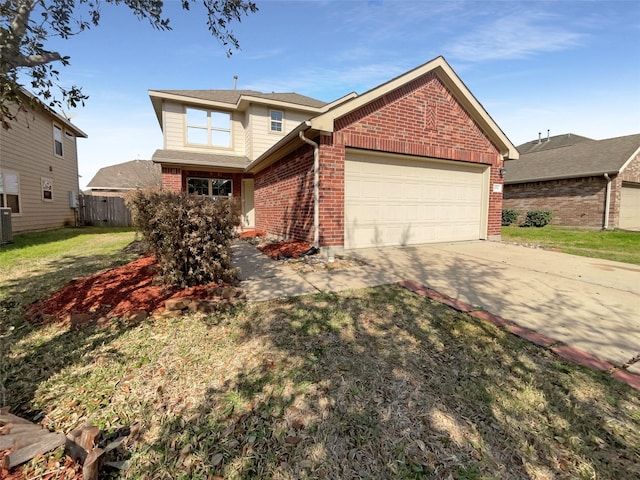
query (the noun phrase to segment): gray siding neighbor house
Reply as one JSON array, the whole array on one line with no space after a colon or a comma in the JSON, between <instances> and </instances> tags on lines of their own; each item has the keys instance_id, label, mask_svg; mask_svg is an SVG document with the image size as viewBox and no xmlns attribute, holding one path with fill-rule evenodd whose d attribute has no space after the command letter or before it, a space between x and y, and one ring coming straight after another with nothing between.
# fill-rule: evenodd
<instances>
[{"instance_id":1,"label":"gray siding neighbor house","mask_svg":"<svg viewBox=\"0 0 640 480\"><path fill-rule=\"evenodd\" d=\"M78 213L77 202L79 192L76 138L87 138L86 134L67 119L36 100L25 90L27 111L18 112L16 121L11 122L8 131L0 127L0 207L11 207L12 233L48 229L74 224Z\"/></svg>"},{"instance_id":2,"label":"gray siding neighbor house","mask_svg":"<svg viewBox=\"0 0 640 480\"><path fill-rule=\"evenodd\" d=\"M631 135L601 140L595 140L572 134L567 134L535 140L519 146L520 159L505 161L505 179L503 207L520 211L520 222L528 210L549 210L553 212L553 224L607 229L612 228L640 230L640 134Z\"/></svg>"}]
</instances>

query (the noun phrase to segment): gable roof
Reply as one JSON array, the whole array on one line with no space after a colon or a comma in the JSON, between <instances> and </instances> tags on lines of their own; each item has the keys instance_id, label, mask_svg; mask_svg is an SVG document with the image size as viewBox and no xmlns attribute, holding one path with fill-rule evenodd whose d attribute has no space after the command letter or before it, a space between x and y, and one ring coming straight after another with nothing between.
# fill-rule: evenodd
<instances>
[{"instance_id":1,"label":"gable roof","mask_svg":"<svg viewBox=\"0 0 640 480\"><path fill-rule=\"evenodd\" d=\"M503 157L515 159L519 158L518 150L506 136L468 89L442 56L438 57L424 64L360 95L351 94L331 103L331 108L307 121L302 123L247 166L246 171L252 173L256 173L304 143L299 137L300 132L311 131L311 133L333 132L336 120L358 109L428 73L434 72L466 110L490 139L500 150Z\"/></svg>"},{"instance_id":2,"label":"gable roof","mask_svg":"<svg viewBox=\"0 0 640 480\"><path fill-rule=\"evenodd\" d=\"M440 56L352 99L341 104L325 113L311 119L311 128L319 131L332 132L336 120L359 108L372 102L390 92L397 89L419 77L431 72L435 73L462 106L494 144L498 147L502 155L507 158L518 158L519 154L517 149L506 136L442 56Z\"/></svg>"},{"instance_id":3,"label":"gable roof","mask_svg":"<svg viewBox=\"0 0 640 480\"><path fill-rule=\"evenodd\" d=\"M101 168L86 186L91 189L116 189L127 190L136 189L154 186L160 186L161 172L161 167L150 160L135 160Z\"/></svg>"},{"instance_id":4,"label":"gable roof","mask_svg":"<svg viewBox=\"0 0 640 480\"><path fill-rule=\"evenodd\" d=\"M570 133L565 134L546 138L540 138L536 140L524 143L517 147L520 155L558 148L570 146L580 142L593 139Z\"/></svg>"},{"instance_id":5,"label":"gable roof","mask_svg":"<svg viewBox=\"0 0 640 480\"><path fill-rule=\"evenodd\" d=\"M540 181L597 176L608 174L618 174L640 151L640 134L631 135L602 140L594 140L586 139L569 146L549 149L521 155L520 159L505 161L505 184L511 184Z\"/></svg>"}]
</instances>

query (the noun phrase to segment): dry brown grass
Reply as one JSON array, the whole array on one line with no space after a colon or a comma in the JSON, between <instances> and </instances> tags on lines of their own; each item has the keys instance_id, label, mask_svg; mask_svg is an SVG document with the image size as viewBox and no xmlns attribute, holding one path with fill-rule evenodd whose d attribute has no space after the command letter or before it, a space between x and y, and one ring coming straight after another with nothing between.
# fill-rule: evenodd
<instances>
[{"instance_id":1,"label":"dry brown grass","mask_svg":"<svg viewBox=\"0 0 640 480\"><path fill-rule=\"evenodd\" d=\"M635 391L600 374L567 364L543 349L394 285L336 295L318 295L240 307L216 316L150 321L134 327L120 324L74 332L50 326L24 332L10 350L8 394L25 415L41 416L50 427L66 431L88 420L109 432L126 426L134 428L126 444L129 470L121 475L130 478L170 478L379 479L450 478L458 479L635 478L640 476L640 399Z\"/></svg>"}]
</instances>

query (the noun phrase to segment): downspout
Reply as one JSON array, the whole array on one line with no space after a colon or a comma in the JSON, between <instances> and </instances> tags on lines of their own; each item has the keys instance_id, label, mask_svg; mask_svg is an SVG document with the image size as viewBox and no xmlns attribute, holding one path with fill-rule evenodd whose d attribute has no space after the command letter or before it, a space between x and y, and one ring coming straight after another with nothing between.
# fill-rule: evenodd
<instances>
[{"instance_id":1,"label":"downspout","mask_svg":"<svg viewBox=\"0 0 640 480\"><path fill-rule=\"evenodd\" d=\"M305 137L303 131L299 131L299 138L304 142L313 147L314 151L314 166L313 164L314 176L313 190L314 200L314 247L319 249L319 145L315 142Z\"/></svg>"},{"instance_id":2,"label":"downspout","mask_svg":"<svg viewBox=\"0 0 640 480\"><path fill-rule=\"evenodd\" d=\"M611 187L611 183L612 179L609 177L608 173L604 173L604 178L607 180L605 198L605 211L604 224L603 229L606 230L609 228L609 217L610 203Z\"/></svg>"}]
</instances>

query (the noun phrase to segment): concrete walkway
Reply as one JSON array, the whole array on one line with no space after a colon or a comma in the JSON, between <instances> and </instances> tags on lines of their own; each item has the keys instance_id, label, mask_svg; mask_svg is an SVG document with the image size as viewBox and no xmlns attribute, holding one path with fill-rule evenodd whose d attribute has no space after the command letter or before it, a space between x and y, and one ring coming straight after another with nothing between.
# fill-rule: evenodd
<instances>
[{"instance_id":1,"label":"concrete walkway","mask_svg":"<svg viewBox=\"0 0 640 480\"><path fill-rule=\"evenodd\" d=\"M492 242L479 241L398 248L365 249L352 251L348 254L368 264L346 270L299 274L285 264L274 262L245 241L234 244L235 263L242 269L242 284L250 301L259 301L286 296L294 296L320 292L335 292L411 280L450 297L475 306L618 365L622 365L640 353L640 266L563 254L550 251ZM635 364L628 371L640 374L640 364Z\"/></svg>"}]
</instances>

